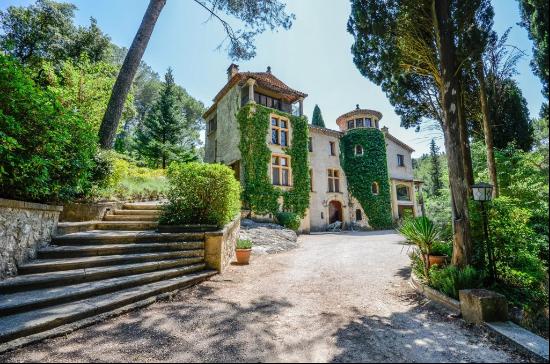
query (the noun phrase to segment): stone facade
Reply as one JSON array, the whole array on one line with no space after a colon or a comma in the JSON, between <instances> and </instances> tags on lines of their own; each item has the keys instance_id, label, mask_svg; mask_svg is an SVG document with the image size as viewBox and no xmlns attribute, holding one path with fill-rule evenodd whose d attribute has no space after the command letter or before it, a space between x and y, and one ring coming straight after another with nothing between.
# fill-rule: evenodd
<instances>
[{"instance_id":1,"label":"stone facade","mask_svg":"<svg viewBox=\"0 0 550 364\"><path fill-rule=\"evenodd\" d=\"M323 231L336 219L341 220L344 229L369 229L368 219L362 206L348 191L347 180L340 163L339 153L340 139L350 128L380 128L381 113L375 110L361 109L358 104L356 109L342 115L337 119L338 131L310 125L309 134L311 145L309 154L310 174L312 181L312 190L310 194L310 205L300 227L300 232ZM287 110L282 106L294 103L296 112L301 116L303 109L303 99L306 95L291 89L271 74L270 67L266 73L239 72L237 66L233 65L228 69L228 82L215 98L214 103L204 115L207 125L205 152L205 163L223 163L232 167L236 172L237 177L242 178L239 147L240 135L236 118L239 108L245 104L258 102L265 106ZM387 162L391 192L392 215L395 220L408 214L415 216L421 215L421 207L417 202L416 191L421 183L413 180L412 157L413 149L390 134L387 128L382 128L386 141ZM266 143L274 156L285 153L283 146L271 143L271 130L266 137ZM273 216L256 216L252 213L252 217L262 220L271 219ZM289 122L288 142L291 146L292 126ZM334 185L335 173L337 174L338 188ZM272 174L271 166L266 166ZM258 93L264 98L258 99ZM277 186L283 189L290 187Z\"/></svg>"},{"instance_id":2,"label":"stone facade","mask_svg":"<svg viewBox=\"0 0 550 364\"><path fill-rule=\"evenodd\" d=\"M17 267L29 259L35 258L37 249L42 246L46 245L50 242L52 234L56 229L60 213L64 208L60 206L55 206L11 200L0 199L0 279L17 274Z\"/></svg>"}]
</instances>

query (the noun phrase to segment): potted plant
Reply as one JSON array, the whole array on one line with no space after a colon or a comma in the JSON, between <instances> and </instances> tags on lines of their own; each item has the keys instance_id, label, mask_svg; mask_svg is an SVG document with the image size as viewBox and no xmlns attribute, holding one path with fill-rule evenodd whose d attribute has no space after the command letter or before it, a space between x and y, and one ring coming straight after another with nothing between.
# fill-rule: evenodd
<instances>
[{"instance_id":1,"label":"potted plant","mask_svg":"<svg viewBox=\"0 0 550 364\"><path fill-rule=\"evenodd\" d=\"M430 261L429 257L433 247L433 245L439 241L439 232L433 222L425 217L418 217L420 218L409 219L404 222L398 230L410 242L418 247L422 258L425 277L429 282L429 275Z\"/></svg>"},{"instance_id":2,"label":"potted plant","mask_svg":"<svg viewBox=\"0 0 550 364\"><path fill-rule=\"evenodd\" d=\"M250 256L252 248L252 241L243 239L239 239L237 242L236 247L236 255L238 264L245 265L249 264Z\"/></svg>"},{"instance_id":3,"label":"potted plant","mask_svg":"<svg viewBox=\"0 0 550 364\"><path fill-rule=\"evenodd\" d=\"M452 248L448 243L442 242L435 242L431 247L428 257L429 262L429 266L436 265L442 266L446 264L447 260L448 259Z\"/></svg>"}]
</instances>

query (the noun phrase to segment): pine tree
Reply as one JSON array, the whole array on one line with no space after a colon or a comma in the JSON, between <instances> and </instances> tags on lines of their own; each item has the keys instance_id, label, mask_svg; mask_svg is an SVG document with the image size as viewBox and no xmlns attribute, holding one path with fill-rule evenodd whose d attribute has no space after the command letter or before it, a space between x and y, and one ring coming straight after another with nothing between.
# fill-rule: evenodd
<instances>
[{"instance_id":1,"label":"pine tree","mask_svg":"<svg viewBox=\"0 0 550 364\"><path fill-rule=\"evenodd\" d=\"M321 111L318 105L315 105L315 106L312 117L312 125L318 126L324 128L325 126Z\"/></svg>"},{"instance_id":2,"label":"pine tree","mask_svg":"<svg viewBox=\"0 0 550 364\"><path fill-rule=\"evenodd\" d=\"M440 195L440 191L443 187L441 179L441 168L439 158L439 150L433 138L430 143L430 158L431 166L430 171L431 189L430 194L436 196Z\"/></svg>"},{"instance_id":3,"label":"pine tree","mask_svg":"<svg viewBox=\"0 0 550 364\"><path fill-rule=\"evenodd\" d=\"M136 135L137 151L144 157L149 160L151 165L165 167L173 160L178 160L187 161L195 159L194 146L188 137L188 122L184 112L178 106L178 96L171 68L169 68L166 74L160 96L145 117L142 126L137 130Z\"/></svg>"}]
</instances>

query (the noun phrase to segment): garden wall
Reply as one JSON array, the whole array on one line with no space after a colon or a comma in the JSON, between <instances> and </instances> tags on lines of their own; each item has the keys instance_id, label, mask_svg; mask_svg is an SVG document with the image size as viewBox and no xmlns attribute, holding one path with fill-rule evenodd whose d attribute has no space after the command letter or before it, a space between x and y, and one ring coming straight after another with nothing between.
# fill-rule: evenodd
<instances>
[{"instance_id":1,"label":"garden wall","mask_svg":"<svg viewBox=\"0 0 550 364\"><path fill-rule=\"evenodd\" d=\"M0 199L0 279L17 274L18 265L36 256L36 252L39 247L46 245L50 242L52 233L55 231L58 221L60 213L64 207L43 204L4 199Z\"/></svg>"},{"instance_id":2,"label":"garden wall","mask_svg":"<svg viewBox=\"0 0 550 364\"><path fill-rule=\"evenodd\" d=\"M205 261L208 268L217 270L221 274L231 263L235 257L235 253L236 243L239 237L240 229L240 217L238 217L226 225L225 225L223 229L218 231L205 233Z\"/></svg>"}]
</instances>

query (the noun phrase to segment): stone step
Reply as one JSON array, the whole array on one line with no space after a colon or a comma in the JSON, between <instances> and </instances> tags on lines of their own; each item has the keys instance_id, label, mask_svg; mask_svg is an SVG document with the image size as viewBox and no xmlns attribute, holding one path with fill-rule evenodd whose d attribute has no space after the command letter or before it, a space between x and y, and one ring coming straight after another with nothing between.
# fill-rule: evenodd
<instances>
[{"instance_id":1,"label":"stone step","mask_svg":"<svg viewBox=\"0 0 550 364\"><path fill-rule=\"evenodd\" d=\"M100 221L95 224L95 230L116 230L131 231L136 230L140 231L147 230L155 230L158 225L158 221L114 221Z\"/></svg>"},{"instance_id":2,"label":"stone step","mask_svg":"<svg viewBox=\"0 0 550 364\"><path fill-rule=\"evenodd\" d=\"M78 301L17 314L3 317L0 321L0 342L4 343L19 338L54 328L68 323L73 322L114 310L121 307L135 303L153 296L195 284L210 277L216 273L215 271L203 271L179 277L161 281L89 298Z\"/></svg>"},{"instance_id":3,"label":"stone step","mask_svg":"<svg viewBox=\"0 0 550 364\"><path fill-rule=\"evenodd\" d=\"M70 270L113 265L126 264L173 259L193 257L204 257L204 250L200 249L194 250L138 254L114 255L96 256L76 258L46 259L38 259L22 265L18 266L18 274L23 275Z\"/></svg>"},{"instance_id":4,"label":"stone step","mask_svg":"<svg viewBox=\"0 0 550 364\"><path fill-rule=\"evenodd\" d=\"M205 237L204 233L159 233L152 231L105 231L94 230L83 232L52 237L52 244L59 245L80 245L119 244L142 243L153 243L177 241L203 241Z\"/></svg>"},{"instance_id":5,"label":"stone step","mask_svg":"<svg viewBox=\"0 0 550 364\"><path fill-rule=\"evenodd\" d=\"M114 215L151 215L156 216L160 215L161 211L162 210L146 210L128 209L122 210L124 209L116 209L112 211Z\"/></svg>"},{"instance_id":6,"label":"stone step","mask_svg":"<svg viewBox=\"0 0 550 364\"><path fill-rule=\"evenodd\" d=\"M204 262L204 257L196 257L192 258L185 258L133 264L116 265L105 267L97 267L54 272L42 273L18 276L0 282L0 293L2 294L41 289L41 288L63 286L106 279L168 269L190 265Z\"/></svg>"},{"instance_id":7,"label":"stone step","mask_svg":"<svg viewBox=\"0 0 550 364\"><path fill-rule=\"evenodd\" d=\"M127 210L160 210L162 205L159 203L153 204L155 203L127 203L123 205L122 209Z\"/></svg>"},{"instance_id":8,"label":"stone step","mask_svg":"<svg viewBox=\"0 0 550 364\"><path fill-rule=\"evenodd\" d=\"M104 217L104 221L154 221L158 221L158 215L105 215Z\"/></svg>"},{"instance_id":9,"label":"stone step","mask_svg":"<svg viewBox=\"0 0 550 364\"><path fill-rule=\"evenodd\" d=\"M118 255L129 254L138 254L158 252L164 252L188 250L203 249L205 243L201 241L191 241L193 242L139 243L111 244L100 245L60 246L50 246L42 248L37 252L38 259L53 259L72 258L98 256Z\"/></svg>"},{"instance_id":10,"label":"stone step","mask_svg":"<svg viewBox=\"0 0 550 364\"><path fill-rule=\"evenodd\" d=\"M31 291L26 291L2 295L0 298L0 316L4 316L11 315L35 309L39 309L50 306L63 304L128 288L159 281L173 278L205 269L205 263L199 263L167 270L157 271L90 282L83 283L60 287L47 288Z\"/></svg>"}]
</instances>

